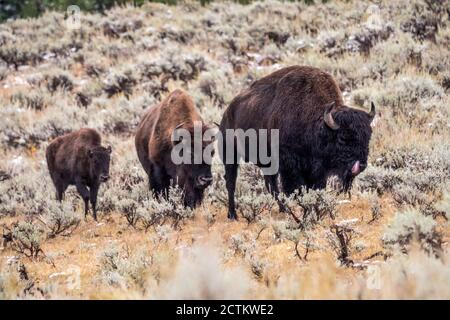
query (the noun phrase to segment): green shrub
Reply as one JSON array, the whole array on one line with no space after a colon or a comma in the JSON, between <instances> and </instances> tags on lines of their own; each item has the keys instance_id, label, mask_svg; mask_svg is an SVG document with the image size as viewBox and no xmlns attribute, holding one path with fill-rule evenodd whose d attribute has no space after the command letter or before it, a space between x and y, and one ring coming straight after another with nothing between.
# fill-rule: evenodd
<instances>
[{"instance_id":1,"label":"green shrub","mask_svg":"<svg viewBox=\"0 0 450 320\"><path fill-rule=\"evenodd\" d=\"M436 229L437 223L432 217L424 215L415 210L412 209L396 214L391 222L387 227L382 239L385 246L392 249L398 248L404 252L408 251L411 245L415 240L419 243L422 249L429 253L439 254L442 250L442 236Z\"/></svg>"},{"instance_id":2,"label":"green shrub","mask_svg":"<svg viewBox=\"0 0 450 320\"><path fill-rule=\"evenodd\" d=\"M129 249L125 250L113 245L102 252L99 257L100 268L99 272L101 281L106 284L124 289L135 286L142 290L144 290L146 282L146 272L151 263L151 260L146 251L142 249L133 254L130 254Z\"/></svg>"},{"instance_id":3,"label":"green shrub","mask_svg":"<svg viewBox=\"0 0 450 320\"><path fill-rule=\"evenodd\" d=\"M302 228L310 228L327 216L334 219L336 212L338 201L337 203L336 195L326 190L308 190L305 188L301 190L296 190L291 196L281 195L280 198L288 211L293 215L299 218Z\"/></svg>"},{"instance_id":4,"label":"green shrub","mask_svg":"<svg viewBox=\"0 0 450 320\"><path fill-rule=\"evenodd\" d=\"M55 200L53 201L48 201L43 213L40 215L39 219L44 225L48 230L48 237L52 238L58 235L70 235L78 226L81 220L79 214L75 212L71 204L68 202L61 203Z\"/></svg>"},{"instance_id":5,"label":"green shrub","mask_svg":"<svg viewBox=\"0 0 450 320\"><path fill-rule=\"evenodd\" d=\"M32 258L37 258L39 254L43 252L41 248L42 241L44 240L44 231L39 225L32 222L19 222L14 224L11 230L11 234L12 238L11 242L11 246L13 250L26 256Z\"/></svg>"}]
</instances>

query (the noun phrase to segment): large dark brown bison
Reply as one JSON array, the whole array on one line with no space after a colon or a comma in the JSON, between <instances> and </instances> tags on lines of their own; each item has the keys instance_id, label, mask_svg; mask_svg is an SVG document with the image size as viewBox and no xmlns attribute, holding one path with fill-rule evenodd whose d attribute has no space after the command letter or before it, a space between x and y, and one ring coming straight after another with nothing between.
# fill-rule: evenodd
<instances>
[{"instance_id":1,"label":"large dark brown bison","mask_svg":"<svg viewBox=\"0 0 450 320\"><path fill-rule=\"evenodd\" d=\"M226 129L279 129L279 169L276 174L264 175L267 189L277 197L279 191L277 180L279 174L283 191L288 194L303 186L310 188L324 188L328 177L332 175L339 177L346 192L350 189L354 177L364 170L367 165L369 146L372 131L371 124L375 114L375 108L372 102L370 113L345 106L340 89L331 75L316 68L305 66L290 66L277 71L255 82L247 89L234 98L225 112L220 125L220 130L224 136ZM229 219L236 219L234 196L238 167L238 163L224 163L226 184L228 192L229 210L228 215ZM226 143L220 151L223 162L228 152L237 152L236 147L230 151L230 145ZM272 155L276 154L276 150L270 150Z\"/></svg>"},{"instance_id":2,"label":"large dark brown bison","mask_svg":"<svg viewBox=\"0 0 450 320\"><path fill-rule=\"evenodd\" d=\"M203 121L192 100L186 92L176 89L160 103L150 108L143 117L137 129L135 140L135 144L139 160L148 176L150 188L156 195L167 195L168 187L178 185L184 192L184 201L187 206L194 207L202 201L204 190L212 183L211 165L205 162L195 164L193 160L194 124L199 124L202 135L200 144L202 153L211 141L203 140L203 134L209 127ZM186 129L192 138L190 163L174 163L172 156L172 151L176 144L181 142L173 141L172 136L175 129Z\"/></svg>"},{"instance_id":3,"label":"large dark brown bison","mask_svg":"<svg viewBox=\"0 0 450 320\"><path fill-rule=\"evenodd\" d=\"M65 191L69 185L75 185L85 204L85 216L87 216L90 201L92 205L94 219L97 220L96 204L98 191L101 183L106 182L109 178L109 172L111 147L106 148L101 146L101 137L94 129L84 128L74 132L64 135L53 140L46 149L46 156L48 168L53 182L56 189L56 199L62 202Z\"/></svg>"}]
</instances>

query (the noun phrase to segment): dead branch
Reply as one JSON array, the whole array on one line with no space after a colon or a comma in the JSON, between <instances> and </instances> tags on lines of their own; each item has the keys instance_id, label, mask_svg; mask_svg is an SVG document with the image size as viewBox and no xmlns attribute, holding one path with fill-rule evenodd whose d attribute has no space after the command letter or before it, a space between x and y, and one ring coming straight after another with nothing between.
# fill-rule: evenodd
<instances>
[{"instance_id":1,"label":"dead branch","mask_svg":"<svg viewBox=\"0 0 450 320\"><path fill-rule=\"evenodd\" d=\"M335 225L331 226L331 230L335 233L339 243L339 247L336 248L338 255L338 259L342 265L346 266L350 266L354 264L353 260L350 257L350 252L349 245L351 241L354 230L348 226L344 226L335 224Z\"/></svg>"}]
</instances>

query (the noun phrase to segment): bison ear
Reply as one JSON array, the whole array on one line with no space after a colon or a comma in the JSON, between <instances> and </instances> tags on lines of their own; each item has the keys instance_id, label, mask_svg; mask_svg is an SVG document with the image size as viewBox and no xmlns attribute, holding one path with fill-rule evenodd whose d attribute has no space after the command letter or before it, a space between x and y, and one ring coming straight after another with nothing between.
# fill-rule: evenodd
<instances>
[{"instance_id":1,"label":"bison ear","mask_svg":"<svg viewBox=\"0 0 450 320\"><path fill-rule=\"evenodd\" d=\"M112 148L110 144L107 148L107 151L110 155L112 152Z\"/></svg>"},{"instance_id":2,"label":"bison ear","mask_svg":"<svg viewBox=\"0 0 450 320\"><path fill-rule=\"evenodd\" d=\"M334 101L325 105L324 120L327 126L333 130L336 130L340 128L340 127L334 120L331 112L334 106L335 102Z\"/></svg>"},{"instance_id":3,"label":"bison ear","mask_svg":"<svg viewBox=\"0 0 450 320\"><path fill-rule=\"evenodd\" d=\"M179 124L175 127L174 131L175 130L176 130L182 127L185 123L186 122L183 122Z\"/></svg>"},{"instance_id":4,"label":"bison ear","mask_svg":"<svg viewBox=\"0 0 450 320\"><path fill-rule=\"evenodd\" d=\"M172 142L172 146L174 146L182 142L183 138L183 135L181 134L177 134L177 130L181 128L184 124L184 122L178 124L174 129L172 133L172 137L171 142Z\"/></svg>"},{"instance_id":5,"label":"bison ear","mask_svg":"<svg viewBox=\"0 0 450 320\"><path fill-rule=\"evenodd\" d=\"M174 128L172 133L172 137L171 141L173 146L177 145L178 143L182 142L182 136L178 136L176 133L176 131L182 127L185 123L186 122L181 122L183 123L180 123ZM176 139L173 138L177 137L176 138Z\"/></svg>"}]
</instances>

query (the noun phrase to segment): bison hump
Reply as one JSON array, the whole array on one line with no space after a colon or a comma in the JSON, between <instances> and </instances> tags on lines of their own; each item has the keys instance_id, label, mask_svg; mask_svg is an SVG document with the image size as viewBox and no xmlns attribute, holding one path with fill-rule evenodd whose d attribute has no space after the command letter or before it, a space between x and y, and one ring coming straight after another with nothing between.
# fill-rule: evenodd
<instances>
[{"instance_id":1,"label":"bison hump","mask_svg":"<svg viewBox=\"0 0 450 320\"><path fill-rule=\"evenodd\" d=\"M180 125L187 126L192 124L196 121L202 121L202 118L197 110L191 97L182 90L176 89L168 96L163 100L155 111L159 113L156 119L149 142L149 156L154 162L163 157L166 152L170 152L172 145L171 137L174 129Z\"/></svg>"},{"instance_id":2,"label":"bison hump","mask_svg":"<svg viewBox=\"0 0 450 320\"><path fill-rule=\"evenodd\" d=\"M101 137L99 133L95 130L90 128L82 128L77 132L77 139L81 144L85 145L100 146L101 144Z\"/></svg>"}]
</instances>

